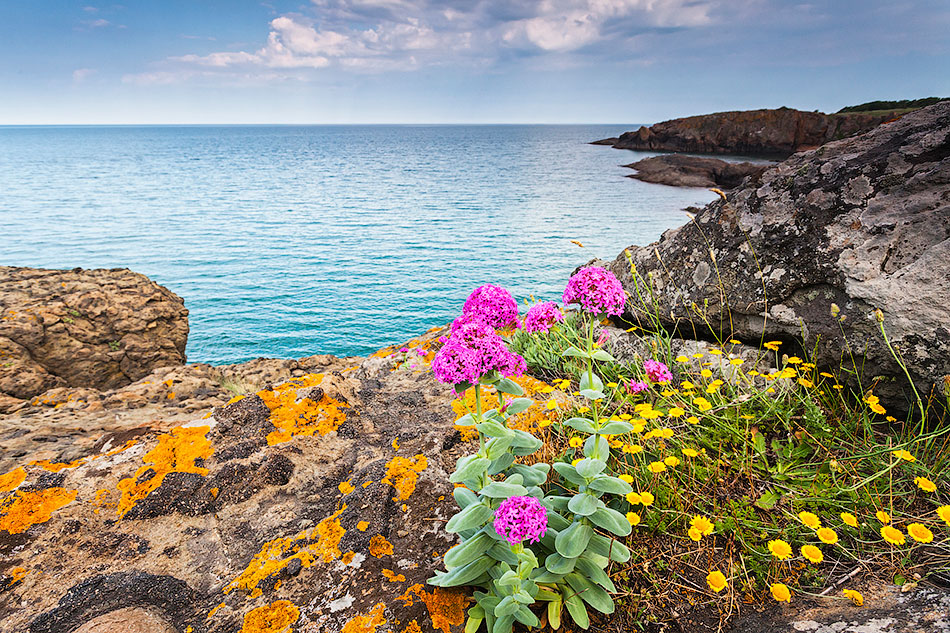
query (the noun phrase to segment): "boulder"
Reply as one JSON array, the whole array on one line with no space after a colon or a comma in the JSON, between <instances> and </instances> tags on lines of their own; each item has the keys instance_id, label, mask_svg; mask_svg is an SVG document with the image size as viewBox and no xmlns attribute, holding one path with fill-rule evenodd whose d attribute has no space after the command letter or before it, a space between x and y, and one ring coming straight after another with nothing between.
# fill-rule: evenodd
<instances>
[{"instance_id":1,"label":"boulder","mask_svg":"<svg viewBox=\"0 0 950 633\"><path fill-rule=\"evenodd\" d=\"M741 162L729 162L714 158L675 154L668 154L644 159L624 166L638 171L629 177L646 182L684 187L718 187L729 189L739 186L746 177L760 175L769 165L765 163Z\"/></svg>"},{"instance_id":2,"label":"boulder","mask_svg":"<svg viewBox=\"0 0 950 633\"><path fill-rule=\"evenodd\" d=\"M644 247L633 246L606 265L622 280L627 290L636 297L635 271L640 283L653 283L659 318L671 329L691 322L690 331L758 344L762 339L799 340L820 365L834 369L843 363L861 377L865 391L880 377L877 394L894 402L914 401L906 379L880 331L877 315L921 394L942 393L950 380L950 271L950 103L944 102L912 113L862 135L794 155L723 198L707 205L686 225L666 232L659 241ZM644 318L641 307L628 303L630 319Z\"/></svg>"},{"instance_id":3,"label":"boulder","mask_svg":"<svg viewBox=\"0 0 950 633\"><path fill-rule=\"evenodd\" d=\"M303 375L191 415L170 428L162 424L98 434L97 443L78 458L69 453L38 461L43 443L0 472L0 630L39 633L133 631L246 632L309 631L459 633L468 599L461 590L441 590L424 584L455 539L442 528L456 510L448 477L458 456L473 450L455 427L451 389L437 383L426 369L430 354L415 367L388 356L354 362L322 357L324 372ZM246 375L279 376L256 360ZM287 371L316 368L315 359L306 359Z\"/></svg>"},{"instance_id":4,"label":"boulder","mask_svg":"<svg viewBox=\"0 0 950 633\"><path fill-rule=\"evenodd\" d=\"M854 113L825 114L818 112L808 112L784 108L724 112L669 120L623 134L611 145L616 148L643 151L661 151L772 156L788 156L794 152L817 147L828 142L865 132L898 116L897 112L880 114ZM594 144L606 144L607 138Z\"/></svg>"},{"instance_id":5,"label":"boulder","mask_svg":"<svg viewBox=\"0 0 950 633\"><path fill-rule=\"evenodd\" d=\"M55 387L117 388L142 378L156 367L183 364L188 331L187 311L181 298L144 276L125 269L50 270L0 266L0 396L22 400L31 398ZM7 402L5 410L14 408Z\"/></svg>"}]
</instances>

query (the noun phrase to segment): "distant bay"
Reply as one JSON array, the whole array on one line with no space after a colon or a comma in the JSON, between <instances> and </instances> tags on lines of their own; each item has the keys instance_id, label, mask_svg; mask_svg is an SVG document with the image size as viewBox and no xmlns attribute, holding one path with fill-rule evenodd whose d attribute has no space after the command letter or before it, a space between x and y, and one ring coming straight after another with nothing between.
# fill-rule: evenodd
<instances>
[{"instance_id":1,"label":"distant bay","mask_svg":"<svg viewBox=\"0 0 950 633\"><path fill-rule=\"evenodd\" d=\"M557 299L572 268L594 257L612 257L629 244L645 244L687 219L681 209L716 197L703 189L680 189L634 181L620 165L651 155L588 145L587 142L637 128L636 124L556 126L294 126L0 127L0 264L52 268L126 267L145 274L183 297L190 312L189 361L217 363L237 362L256 357L298 357L315 353L364 354L451 320L472 288L487 281L507 286L517 298Z\"/></svg>"}]
</instances>

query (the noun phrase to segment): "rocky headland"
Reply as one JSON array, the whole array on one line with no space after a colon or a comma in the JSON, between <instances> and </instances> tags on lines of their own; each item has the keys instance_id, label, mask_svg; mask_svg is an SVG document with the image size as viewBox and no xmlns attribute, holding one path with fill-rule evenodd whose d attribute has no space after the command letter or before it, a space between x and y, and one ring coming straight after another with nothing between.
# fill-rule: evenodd
<instances>
[{"instance_id":1,"label":"rocky headland","mask_svg":"<svg viewBox=\"0 0 950 633\"><path fill-rule=\"evenodd\" d=\"M616 139L602 139L594 144L608 144L615 148L640 151L687 152L692 153L750 155L772 157L786 157L796 152L815 148L826 143L865 132L899 116L902 111L866 113L846 113L826 114L818 112L808 112L784 108L725 112L674 119L625 133Z\"/></svg>"},{"instance_id":2,"label":"rocky headland","mask_svg":"<svg viewBox=\"0 0 950 633\"><path fill-rule=\"evenodd\" d=\"M741 162L729 162L714 158L675 154L666 154L645 159L623 166L637 171L628 177L646 182L683 187L717 187L725 189L731 189L740 185L746 177L760 175L769 165L765 163Z\"/></svg>"}]
</instances>

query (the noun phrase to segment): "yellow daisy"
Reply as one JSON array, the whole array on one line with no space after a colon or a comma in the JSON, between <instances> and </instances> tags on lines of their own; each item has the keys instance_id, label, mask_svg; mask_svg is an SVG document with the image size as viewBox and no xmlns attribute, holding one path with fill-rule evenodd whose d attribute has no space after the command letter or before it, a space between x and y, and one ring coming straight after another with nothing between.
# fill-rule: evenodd
<instances>
[{"instance_id":1,"label":"yellow daisy","mask_svg":"<svg viewBox=\"0 0 950 633\"><path fill-rule=\"evenodd\" d=\"M775 600L779 602L786 602L790 603L791 597L791 591L785 584L779 583L773 583L770 587L770 593Z\"/></svg>"},{"instance_id":2,"label":"yellow daisy","mask_svg":"<svg viewBox=\"0 0 950 633\"><path fill-rule=\"evenodd\" d=\"M912 454L905 450L901 449L901 450L892 451L892 454L899 459L905 460L911 462L915 462L916 458Z\"/></svg>"},{"instance_id":3,"label":"yellow daisy","mask_svg":"<svg viewBox=\"0 0 950 633\"><path fill-rule=\"evenodd\" d=\"M890 517L888 513L882 510L876 511L876 517L882 524L886 524L890 523Z\"/></svg>"},{"instance_id":4,"label":"yellow daisy","mask_svg":"<svg viewBox=\"0 0 950 633\"><path fill-rule=\"evenodd\" d=\"M786 541L779 539L769 541L767 545L769 550L774 557L778 559L783 560L790 558L792 554L792 548Z\"/></svg>"},{"instance_id":5,"label":"yellow daisy","mask_svg":"<svg viewBox=\"0 0 950 633\"><path fill-rule=\"evenodd\" d=\"M941 519L950 527L950 505L946 505L939 507L936 511L940 519Z\"/></svg>"},{"instance_id":6,"label":"yellow daisy","mask_svg":"<svg viewBox=\"0 0 950 633\"><path fill-rule=\"evenodd\" d=\"M640 492L641 505L648 506L652 505L655 499L653 494L648 492Z\"/></svg>"},{"instance_id":7,"label":"yellow daisy","mask_svg":"<svg viewBox=\"0 0 950 633\"><path fill-rule=\"evenodd\" d=\"M710 572L707 576L707 583L710 588L717 593L726 588L728 583L726 577L719 570Z\"/></svg>"},{"instance_id":8,"label":"yellow daisy","mask_svg":"<svg viewBox=\"0 0 950 633\"><path fill-rule=\"evenodd\" d=\"M674 456L667 456L663 461L667 466L671 467L675 467L680 464L680 460Z\"/></svg>"},{"instance_id":9,"label":"yellow daisy","mask_svg":"<svg viewBox=\"0 0 950 633\"><path fill-rule=\"evenodd\" d=\"M813 513L806 511L798 513L798 517L804 525L812 529L817 529L822 526L819 517Z\"/></svg>"},{"instance_id":10,"label":"yellow daisy","mask_svg":"<svg viewBox=\"0 0 950 633\"><path fill-rule=\"evenodd\" d=\"M914 483L922 490L929 493L935 492L937 489L936 484L927 478L919 476L914 479Z\"/></svg>"},{"instance_id":11,"label":"yellow daisy","mask_svg":"<svg viewBox=\"0 0 950 633\"><path fill-rule=\"evenodd\" d=\"M690 527L687 532L690 539L697 542L701 540L703 535L701 531L694 527Z\"/></svg>"},{"instance_id":12,"label":"yellow daisy","mask_svg":"<svg viewBox=\"0 0 950 633\"><path fill-rule=\"evenodd\" d=\"M863 606L864 600L863 595L858 591L849 589L845 589L843 592L844 596L850 600L856 606Z\"/></svg>"},{"instance_id":13,"label":"yellow daisy","mask_svg":"<svg viewBox=\"0 0 950 633\"><path fill-rule=\"evenodd\" d=\"M903 545L906 539L903 533L899 530L889 525L885 525L880 528L880 533L884 540L893 545Z\"/></svg>"},{"instance_id":14,"label":"yellow daisy","mask_svg":"<svg viewBox=\"0 0 950 633\"><path fill-rule=\"evenodd\" d=\"M839 515L844 523L852 527L857 528L858 524L857 518L852 514L847 512L843 512Z\"/></svg>"},{"instance_id":15,"label":"yellow daisy","mask_svg":"<svg viewBox=\"0 0 950 633\"><path fill-rule=\"evenodd\" d=\"M916 541L922 543L931 543L934 538L933 534L925 525L918 523L912 523L907 525L907 533Z\"/></svg>"},{"instance_id":16,"label":"yellow daisy","mask_svg":"<svg viewBox=\"0 0 950 633\"><path fill-rule=\"evenodd\" d=\"M631 526L636 526L641 522L641 518L639 514L634 512L627 512L626 517Z\"/></svg>"},{"instance_id":17,"label":"yellow daisy","mask_svg":"<svg viewBox=\"0 0 950 633\"><path fill-rule=\"evenodd\" d=\"M694 528L700 531L703 536L707 536L713 533L714 529L714 525L711 520L703 516L694 516L691 521L691 528Z\"/></svg>"},{"instance_id":18,"label":"yellow daisy","mask_svg":"<svg viewBox=\"0 0 950 633\"><path fill-rule=\"evenodd\" d=\"M662 472L666 470L666 466L663 462L659 461L653 461L648 466L648 470L656 474Z\"/></svg>"},{"instance_id":19,"label":"yellow daisy","mask_svg":"<svg viewBox=\"0 0 950 633\"><path fill-rule=\"evenodd\" d=\"M801 547L801 555L812 563L817 564L821 563L823 560L823 553L818 547L809 544Z\"/></svg>"},{"instance_id":20,"label":"yellow daisy","mask_svg":"<svg viewBox=\"0 0 950 633\"><path fill-rule=\"evenodd\" d=\"M819 528L816 533L818 537L823 543L830 544L834 544L838 542L838 535L833 529L824 527L826 528Z\"/></svg>"}]
</instances>

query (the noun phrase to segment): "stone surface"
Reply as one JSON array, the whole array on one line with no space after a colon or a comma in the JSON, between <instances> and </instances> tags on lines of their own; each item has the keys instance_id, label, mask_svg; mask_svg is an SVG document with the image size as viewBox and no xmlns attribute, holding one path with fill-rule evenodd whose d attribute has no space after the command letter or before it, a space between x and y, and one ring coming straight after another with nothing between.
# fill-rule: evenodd
<instances>
[{"instance_id":1,"label":"stone surface","mask_svg":"<svg viewBox=\"0 0 950 633\"><path fill-rule=\"evenodd\" d=\"M896 114L873 115L860 113L834 114L801 111L787 108L746 111L731 111L669 120L622 134L612 146L618 149L748 155L787 156L794 152L817 147L823 144L870 130L882 123L895 118Z\"/></svg>"},{"instance_id":2,"label":"stone surface","mask_svg":"<svg viewBox=\"0 0 950 633\"><path fill-rule=\"evenodd\" d=\"M0 411L9 411L20 405L9 399L26 400L55 387L90 387L100 389L117 388L142 378L155 368L183 364L188 331L187 312L181 299L165 288L138 274L125 269L98 270L48 270L0 266L0 407Z\"/></svg>"},{"instance_id":3,"label":"stone surface","mask_svg":"<svg viewBox=\"0 0 950 633\"><path fill-rule=\"evenodd\" d=\"M646 182L684 187L718 187L729 189L739 186L746 177L760 175L769 165L764 163L742 162L728 162L719 159L678 154L669 154L644 159L624 166L638 171L629 177Z\"/></svg>"},{"instance_id":4,"label":"stone surface","mask_svg":"<svg viewBox=\"0 0 950 633\"><path fill-rule=\"evenodd\" d=\"M872 312L881 309L890 341L899 352L921 393L943 392L950 369L950 215L950 104L942 103L912 113L867 133L792 156L726 197L703 208L689 224L666 232L658 242L644 247L632 246L607 265L635 296L631 260L642 283L649 278L655 287L659 316L669 328L692 321L700 335L716 332L721 339L736 338L755 344L763 337L787 341L786 352L798 338L821 366L836 367L853 352L865 390L881 377L875 391L892 402L908 402L907 382L884 341ZM628 303L634 321L645 316Z\"/></svg>"},{"instance_id":5,"label":"stone surface","mask_svg":"<svg viewBox=\"0 0 950 633\"><path fill-rule=\"evenodd\" d=\"M161 422L131 416L107 429L73 431L85 441L39 442L59 414L60 432L76 424L52 407L26 425L20 411L5 418L8 430L18 422L33 448L0 473L15 472L0 483L0 630L57 633L153 630L260 633L290 627L297 633L394 631L459 633L465 598L461 592L437 590L424 584L453 540L441 527L455 509L447 476L458 456L471 450L454 426L451 390L435 382L426 366L432 355L412 355L414 366L384 354L359 361L322 357L293 361L253 361L250 368L223 370L234 380L274 382L229 404L170 417L176 407L149 402L151 384L125 388L147 401L141 408L114 410L134 416L147 407ZM202 382L186 373L212 370L195 366L176 369L155 377ZM409 345L423 351L438 333ZM275 380L286 372L303 374L280 385ZM71 413L96 418L96 410L76 409ZM118 396L113 390L102 402Z\"/></svg>"}]
</instances>

